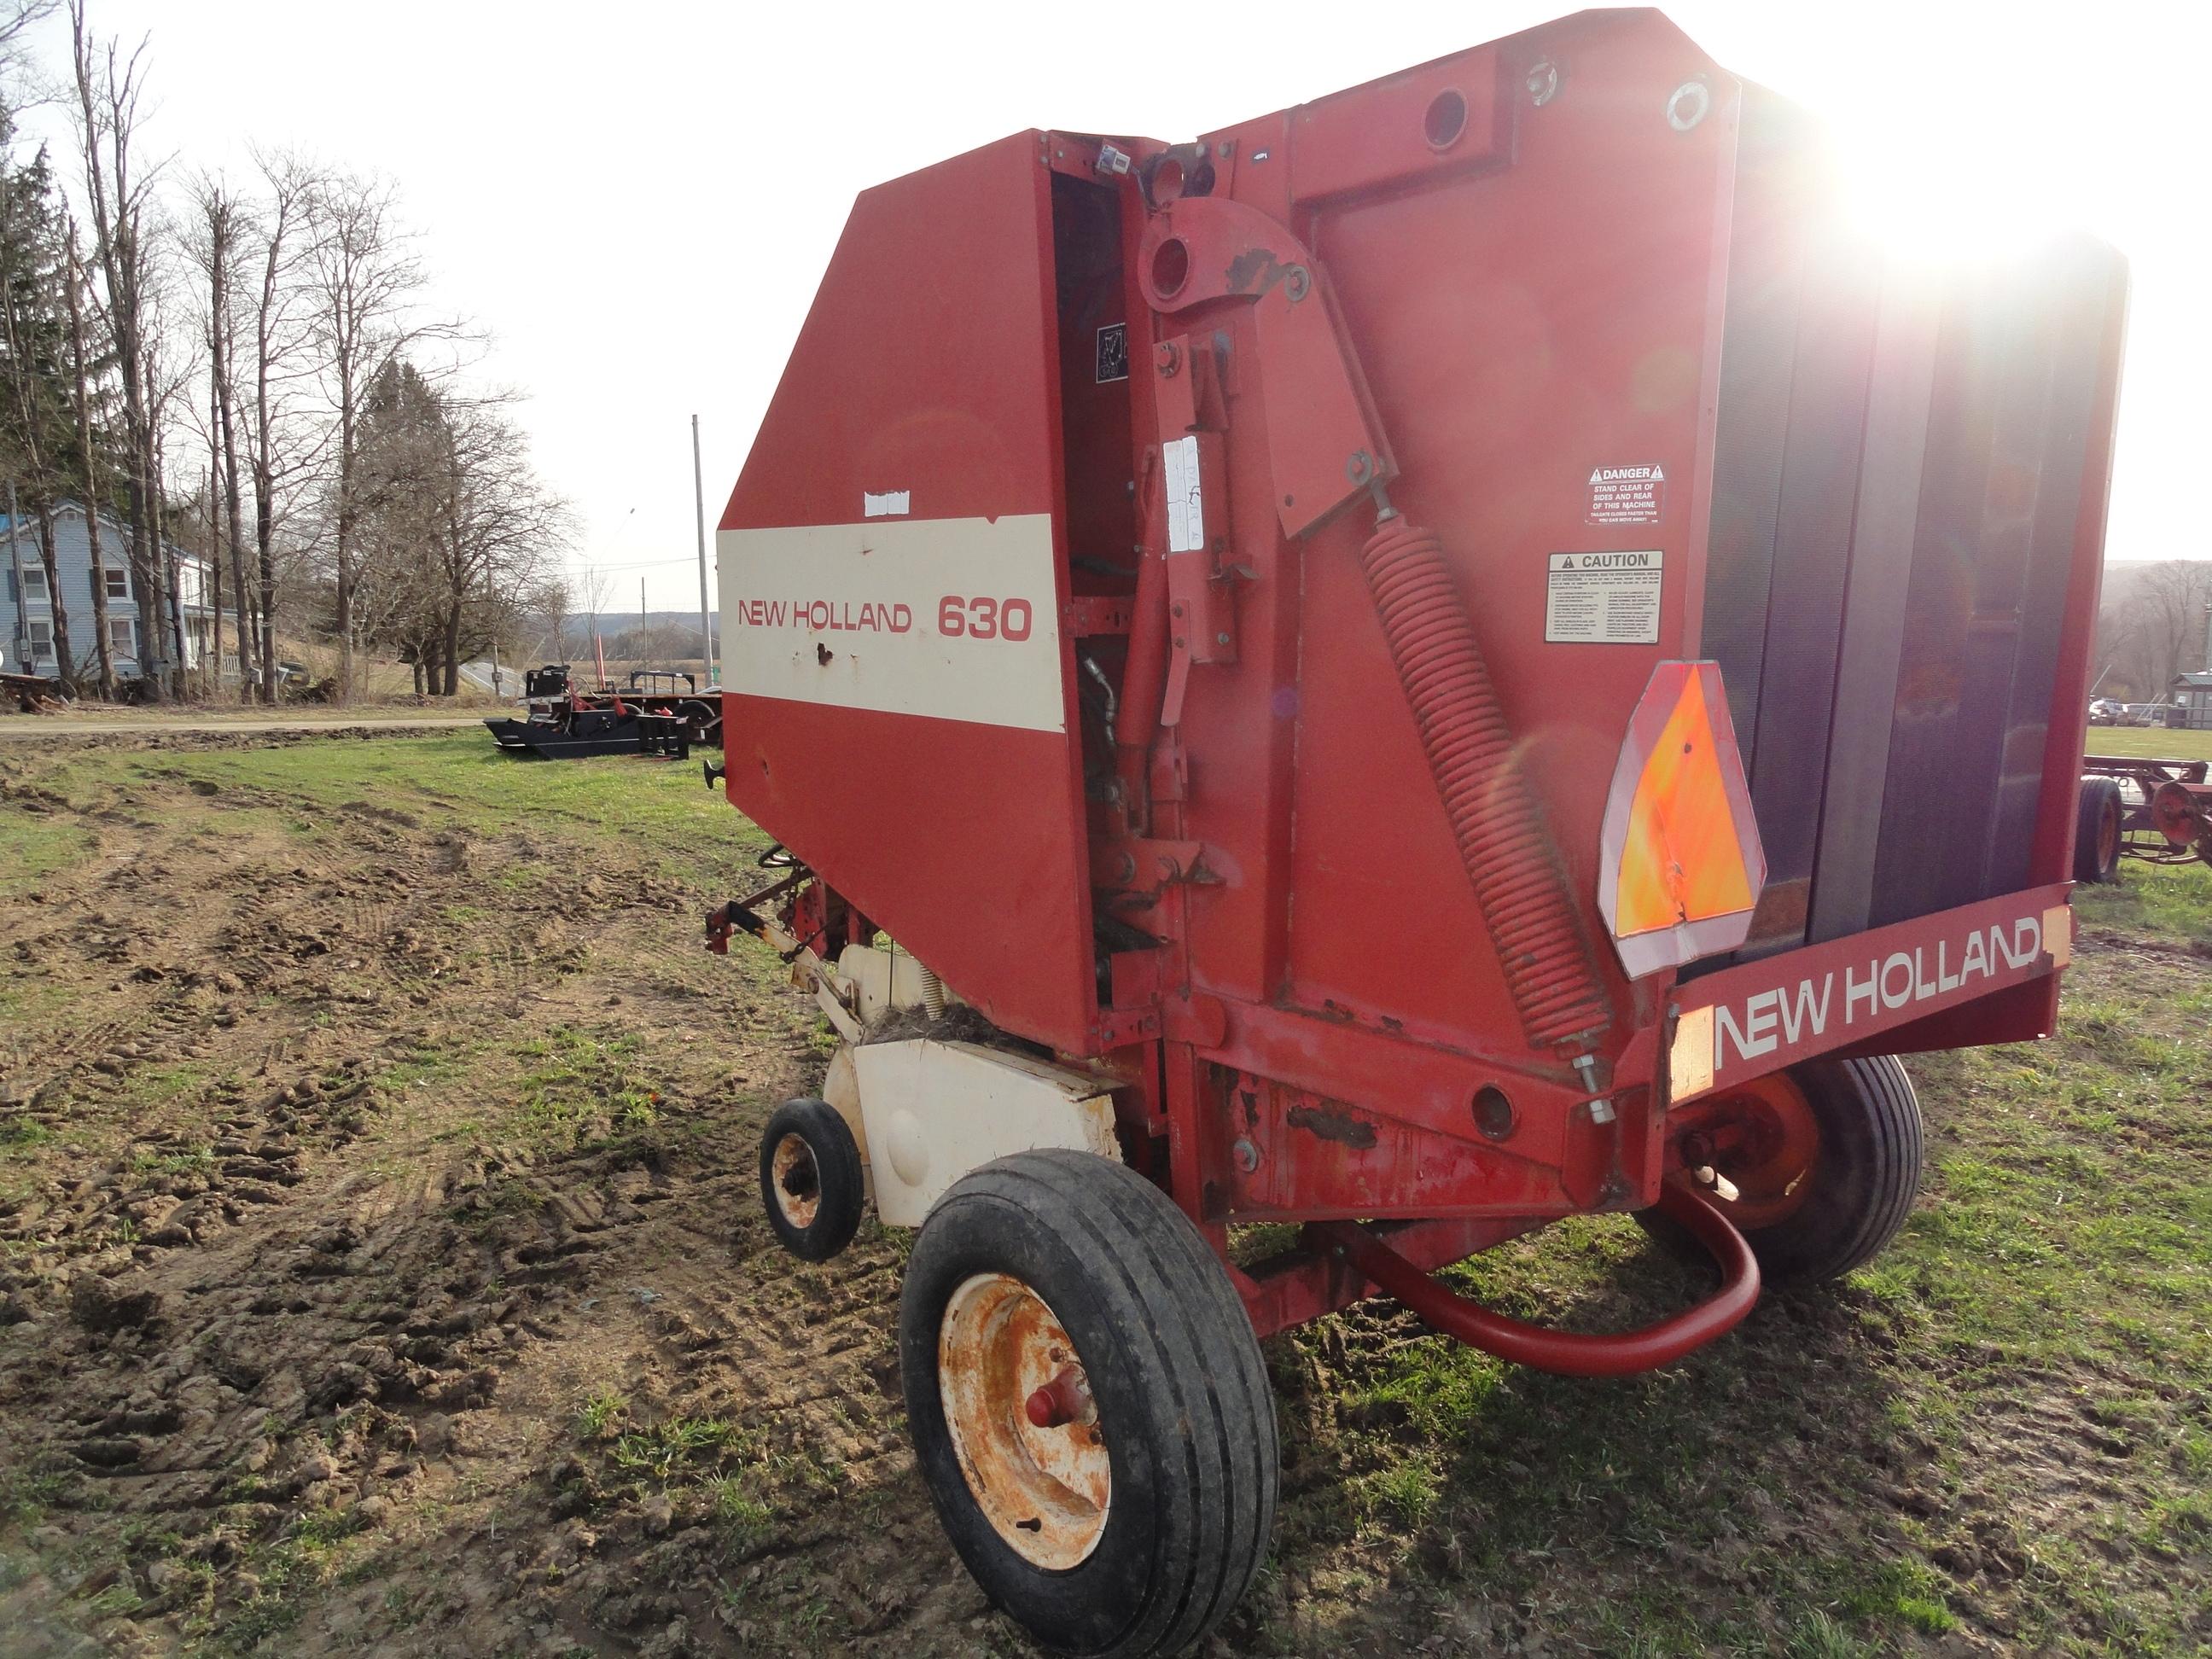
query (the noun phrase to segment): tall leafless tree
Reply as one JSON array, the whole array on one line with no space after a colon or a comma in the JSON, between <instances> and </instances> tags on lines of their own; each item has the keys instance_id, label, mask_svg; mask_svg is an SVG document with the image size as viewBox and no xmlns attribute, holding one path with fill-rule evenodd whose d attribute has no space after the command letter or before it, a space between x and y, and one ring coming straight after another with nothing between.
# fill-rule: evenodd
<instances>
[{"instance_id":1,"label":"tall leafless tree","mask_svg":"<svg viewBox=\"0 0 2212 1659\"><path fill-rule=\"evenodd\" d=\"M248 470L253 497L253 540L263 699L273 702L276 695L274 618L277 593L276 540L290 496L323 454L327 430L304 418L301 398L316 381L313 349L319 313L311 206L323 180L316 168L295 155L274 151L256 155L261 182L246 230L256 285L250 297L250 394L244 398Z\"/></svg>"},{"instance_id":2,"label":"tall leafless tree","mask_svg":"<svg viewBox=\"0 0 2212 1659\"><path fill-rule=\"evenodd\" d=\"M94 257L104 279L96 296L119 371L130 465L126 483L131 524L130 564L141 618L142 670L150 692L182 693L183 655L162 637L177 632L174 586L161 538L159 440L147 381L149 269L148 235L154 173L137 168L134 144L140 123L144 42L125 57L113 41L96 42L88 33L84 0L69 0L85 193L91 210Z\"/></svg>"},{"instance_id":3,"label":"tall leafless tree","mask_svg":"<svg viewBox=\"0 0 2212 1659\"><path fill-rule=\"evenodd\" d=\"M214 583L219 594L224 567L228 563L237 629L237 647L241 689L246 696L257 681L253 632L244 568L244 539L234 368L237 304L235 273L244 214L238 198L220 178L203 178L195 191L199 222L195 253L206 284L207 307L205 337L208 357L210 481L210 542ZM220 605L215 605L216 653L220 657Z\"/></svg>"},{"instance_id":4,"label":"tall leafless tree","mask_svg":"<svg viewBox=\"0 0 2212 1659\"><path fill-rule=\"evenodd\" d=\"M81 256L77 227L73 217L66 221L67 270L65 292L70 319L70 363L79 479L82 488L95 627L100 690L102 699L113 700L118 691L107 608L106 574L103 540L100 446L92 415L90 357L87 343L84 292L87 281Z\"/></svg>"},{"instance_id":5,"label":"tall leafless tree","mask_svg":"<svg viewBox=\"0 0 2212 1659\"><path fill-rule=\"evenodd\" d=\"M341 650L341 696L349 701L356 685L355 659L359 633L354 609L362 581L359 530L366 507L361 449L363 413L371 388L386 367L429 341L459 339L459 325L427 317L421 308L428 276L398 213L396 187L387 179L334 172L311 193L315 338L332 421L328 550Z\"/></svg>"}]
</instances>

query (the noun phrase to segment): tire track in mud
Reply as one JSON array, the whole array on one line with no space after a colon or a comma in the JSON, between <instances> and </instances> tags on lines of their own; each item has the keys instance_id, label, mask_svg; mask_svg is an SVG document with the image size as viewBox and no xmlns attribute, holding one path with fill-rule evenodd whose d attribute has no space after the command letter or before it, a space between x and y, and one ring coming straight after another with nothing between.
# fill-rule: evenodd
<instances>
[{"instance_id":1,"label":"tire track in mud","mask_svg":"<svg viewBox=\"0 0 2212 1659\"><path fill-rule=\"evenodd\" d=\"M144 814L121 823L110 800L56 806L100 822L99 872L50 883L34 918L0 922L15 967L53 975L72 1000L67 1018L0 1052L0 1123L71 1142L45 1181L0 1189L0 1505L37 1518L12 1545L35 1565L14 1593L0 1571L0 1611L63 1632L88 1621L87 1598L126 1608L108 1628L161 1643L304 1614L283 1571L306 1535L428 1553L425 1571L452 1565L452 1540L400 1526L416 1504L527 1480L548 1426L505 1409L507 1383L592 1334L610 1297L643 1316L625 1287L675 1255L711 1286L729 1249L726 1202L744 1165L717 1117L732 1084L727 1048L651 1078L653 1099L716 1130L660 1144L587 1117L574 1152L503 1134L456 1134L425 1094L417 1056L465 1054L487 1022L508 1042L585 1016L648 1030L659 1016L696 1018L696 991L624 981L630 1000L569 982L590 941L627 964L670 956L671 911L696 896L647 868L544 869L543 881L514 890L485 878L502 857L540 851L527 836L474 843L404 812L348 812L339 848L225 822L229 805L297 805L158 777L123 786ZM681 1300L685 1326L644 1333L705 1352L738 1334L706 1290ZM449 1082L463 1115L516 1081L470 1071ZM73 1583L48 1571L93 1553L104 1563ZM787 1070L788 1042L765 1065Z\"/></svg>"}]
</instances>

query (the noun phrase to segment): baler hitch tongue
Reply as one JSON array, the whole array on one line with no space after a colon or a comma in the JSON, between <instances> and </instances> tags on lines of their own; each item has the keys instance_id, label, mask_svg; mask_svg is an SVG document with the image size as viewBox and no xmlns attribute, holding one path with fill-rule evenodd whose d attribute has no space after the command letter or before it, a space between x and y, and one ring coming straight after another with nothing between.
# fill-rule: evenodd
<instances>
[{"instance_id":1,"label":"baler hitch tongue","mask_svg":"<svg viewBox=\"0 0 2212 1659\"><path fill-rule=\"evenodd\" d=\"M1670 1181L1662 1190L1659 1212L1689 1231L1711 1254L1723 1272L1723 1285L1709 1299L1641 1330L1606 1335L1558 1332L1502 1316L1443 1287L1375 1234L1352 1221L1314 1224L1310 1231L1361 1273L1439 1333L1511 1362L1560 1375L1595 1377L1629 1375L1663 1366L1734 1328L1748 1314L1758 1297L1761 1279L1756 1259L1741 1231L1711 1203L1690 1188Z\"/></svg>"}]
</instances>

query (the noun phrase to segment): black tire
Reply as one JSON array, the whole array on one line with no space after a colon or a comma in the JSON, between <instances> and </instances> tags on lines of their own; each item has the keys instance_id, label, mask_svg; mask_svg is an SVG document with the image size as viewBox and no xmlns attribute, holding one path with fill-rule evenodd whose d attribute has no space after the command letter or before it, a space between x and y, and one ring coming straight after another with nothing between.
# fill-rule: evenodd
<instances>
[{"instance_id":1,"label":"black tire","mask_svg":"<svg viewBox=\"0 0 2212 1659\"><path fill-rule=\"evenodd\" d=\"M1126 1167L1086 1152L1048 1149L1002 1158L964 1177L944 1196L924 1224L908 1264L901 1299L900 1348L906 1406L918 1462L946 1534L989 1600L1056 1652L1127 1659L1183 1651L1213 1631L1244 1592L1266 1553L1277 1498L1279 1457L1273 1399L1254 1329L1222 1265L1200 1233L1160 1190ZM981 1275L1012 1277L1046 1304L1077 1350L1111 1465L1110 1501L1088 1554L1065 1570L1042 1568L1016 1552L986 1514L964 1474L939 1382L939 1344L954 1296Z\"/></svg>"},{"instance_id":2,"label":"black tire","mask_svg":"<svg viewBox=\"0 0 2212 1659\"><path fill-rule=\"evenodd\" d=\"M772 1116L763 1135L760 1156L760 1195L769 1225L785 1248L800 1259L817 1262L829 1260L850 1244L861 1218L864 1204L864 1174L858 1146L842 1115L820 1099L799 1098L786 1102Z\"/></svg>"},{"instance_id":3,"label":"black tire","mask_svg":"<svg viewBox=\"0 0 2212 1659\"><path fill-rule=\"evenodd\" d=\"M1917 1195L1923 1157L1923 1125L1916 1093L1903 1065L1894 1055L1811 1061L1790 1069L1811 1108L1820 1141L1803 1200L1793 1212L1772 1225L1743 1230L1767 1285L1777 1288L1832 1281L1878 1255L1901 1229ZM1635 1218L1656 1242L1685 1261L1707 1261L1705 1253L1683 1229L1649 1209Z\"/></svg>"},{"instance_id":4,"label":"black tire","mask_svg":"<svg viewBox=\"0 0 2212 1659\"><path fill-rule=\"evenodd\" d=\"M2081 884L2107 884L2118 879L2120 827L2124 810L2118 781L2106 776L2089 776L2081 779L2074 862L2074 879Z\"/></svg>"}]
</instances>

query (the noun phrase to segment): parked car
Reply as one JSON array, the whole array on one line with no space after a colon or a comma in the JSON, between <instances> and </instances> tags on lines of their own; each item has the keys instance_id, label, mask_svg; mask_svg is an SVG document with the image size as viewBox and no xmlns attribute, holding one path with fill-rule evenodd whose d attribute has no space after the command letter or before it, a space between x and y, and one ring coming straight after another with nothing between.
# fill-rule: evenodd
<instances>
[{"instance_id":1,"label":"parked car","mask_svg":"<svg viewBox=\"0 0 2212 1659\"><path fill-rule=\"evenodd\" d=\"M2136 726L2157 726L2164 724L2168 704L2163 702L2129 702L2124 706L2124 716L2119 724Z\"/></svg>"},{"instance_id":2,"label":"parked car","mask_svg":"<svg viewBox=\"0 0 2212 1659\"><path fill-rule=\"evenodd\" d=\"M2119 723L2124 715L2125 705L2118 700L2108 698L2099 698L2091 702L2088 712L2089 723L2094 726L2112 726Z\"/></svg>"}]
</instances>

